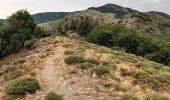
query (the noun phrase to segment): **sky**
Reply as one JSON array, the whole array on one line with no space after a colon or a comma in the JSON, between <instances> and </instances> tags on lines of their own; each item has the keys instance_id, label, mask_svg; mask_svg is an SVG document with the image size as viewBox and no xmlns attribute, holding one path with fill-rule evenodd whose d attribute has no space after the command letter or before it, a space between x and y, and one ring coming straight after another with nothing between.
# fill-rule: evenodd
<instances>
[{"instance_id":1,"label":"sky","mask_svg":"<svg viewBox=\"0 0 170 100\"><path fill-rule=\"evenodd\" d=\"M148 11L159 11L164 12L170 14L170 0L0 0L0 18L6 18L10 15L18 10L22 9L26 9L32 14L43 12L62 12L60 11L68 12L75 11L84 10L90 7L96 7L109 3L117 4L121 6L128 7L137 10L145 12Z\"/></svg>"}]
</instances>

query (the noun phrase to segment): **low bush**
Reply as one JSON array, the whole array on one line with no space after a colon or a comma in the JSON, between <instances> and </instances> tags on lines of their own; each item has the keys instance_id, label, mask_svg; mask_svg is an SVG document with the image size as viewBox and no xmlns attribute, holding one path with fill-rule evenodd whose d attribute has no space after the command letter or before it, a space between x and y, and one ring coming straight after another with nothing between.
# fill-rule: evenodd
<instances>
[{"instance_id":1,"label":"low bush","mask_svg":"<svg viewBox=\"0 0 170 100\"><path fill-rule=\"evenodd\" d=\"M168 98L160 95L161 94L155 93L154 94L150 94L145 96L144 99L145 100L170 100Z\"/></svg>"},{"instance_id":2,"label":"low bush","mask_svg":"<svg viewBox=\"0 0 170 100\"><path fill-rule=\"evenodd\" d=\"M110 72L110 69L111 68L98 66L94 68L95 73L100 77L100 76L104 75L108 75L112 72Z\"/></svg>"},{"instance_id":3,"label":"low bush","mask_svg":"<svg viewBox=\"0 0 170 100\"><path fill-rule=\"evenodd\" d=\"M103 85L108 88L114 87L116 90L126 92L128 90L126 88L119 83L114 83L110 82L112 83L107 83Z\"/></svg>"},{"instance_id":4,"label":"low bush","mask_svg":"<svg viewBox=\"0 0 170 100\"><path fill-rule=\"evenodd\" d=\"M70 55L72 56L67 56L69 57L65 58L64 62L69 65L71 64L75 64L84 62L84 58L82 56L76 55Z\"/></svg>"},{"instance_id":5,"label":"low bush","mask_svg":"<svg viewBox=\"0 0 170 100\"><path fill-rule=\"evenodd\" d=\"M85 63L81 63L78 67L82 69L86 69L91 68L95 66L94 64L87 62L83 62Z\"/></svg>"},{"instance_id":6,"label":"low bush","mask_svg":"<svg viewBox=\"0 0 170 100\"><path fill-rule=\"evenodd\" d=\"M141 100L139 98L129 93L125 93L125 95L124 93L121 99L122 100Z\"/></svg>"},{"instance_id":7,"label":"low bush","mask_svg":"<svg viewBox=\"0 0 170 100\"><path fill-rule=\"evenodd\" d=\"M98 60L90 58L91 59L85 59L85 63L86 62L94 64L99 65L100 63Z\"/></svg>"},{"instance_id":8,"label":"low bush","mask_svg":"<svg viewBox=\"0 0 170 100\"><path fill-rule=\"evenodd\" d=\"M145 72L141 71L133 71L129 73L131 74L130 75L135 78L138 79L142 79L146 80L151 78L149 74Z\"/></svg>"},{"instance_id":9,"label":"low bush","mask_svg":"<svg viewBox=\"0 0 170 100\"><path fill-rule=\"evenodd\" d=\"M44 99L47 100L63 100L63 96L61 95L59 95L52 91L53 92L50 92L46 95Z\"/></svg>"},{"instance_id":10,"label":"low bush","mask_svg":"<svg viewBox=\"0 0 170 100\"><path fill-rule=\"evenodd\" d=\"M160 75L165 78L169 80L170 80L170 72L163 72L165 73L161 73Z\"/></svg>"},{"instance_id":11,"label":"low bush","mask_svg":"<svg viewBox=\"0 0 170 100\"><path fill-rule=\"evenodd\" d=\"M135 81L134 79L134 84L136 84L147 85L147 86L155 91L159 91L168 90L169 89L169 85L168 84L170 83L166 78L159 76L154 77L156 76L152 76L145 72L139 71L132 71L131 73L130 71L130 76L134 77L135 78L137 79Z\"/></svg>"},{"instance_id":12,"label":"low bush","mask_svg":"<svg viewBox=\"0 0 170 100\"><path fill-rule=\"evenodd\" d=\"M36 92L36 90L40 88L38 80L37 80L33 78L28 77L26 78L19 78L12 81L8 84L6 85L5 90L6 94L11 95L25 95L27 93L32 93Z\"/></svg>"}]
</instances>

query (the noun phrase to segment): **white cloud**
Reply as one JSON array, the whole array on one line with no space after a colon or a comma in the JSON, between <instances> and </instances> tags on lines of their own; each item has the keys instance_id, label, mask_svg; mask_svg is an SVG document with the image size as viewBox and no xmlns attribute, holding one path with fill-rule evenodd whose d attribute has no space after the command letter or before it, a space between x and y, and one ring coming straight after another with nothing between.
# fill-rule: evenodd
<instances>
[{"instance_id":1,"label":"white cloud","mask_svg":"<svg viewBox=\"0 0 170 100\"><path fill-rule=\"evenodd\" d=\"M112 3L127 7L129 7L137 10L144 11L160 11L165 12L170 14L170 0L0 0L0 18L4 18L11 14L11 13L16 11L20 9L26 8L32 13L44 12L51 11L57 12L62 11L71 11L87 9L89 7L95 6L99 6L103 5L107 3Z\"/></svg>"}]
</instances>

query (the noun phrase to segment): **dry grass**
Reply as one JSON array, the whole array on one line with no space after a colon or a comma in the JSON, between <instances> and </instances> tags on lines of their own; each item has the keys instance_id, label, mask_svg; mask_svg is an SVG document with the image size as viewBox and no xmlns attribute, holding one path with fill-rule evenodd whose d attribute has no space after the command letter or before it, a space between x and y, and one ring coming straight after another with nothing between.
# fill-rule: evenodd
<instances>
[{"instance_id":1,"label":"dry grass","mask_svg":"<svg viewBox=\"0 0 170 100\"><path fill-rule=\"evenodd\" d=\"M18 66L26 66L20 69L23 75L27 75L36 76L40 81L41 87L43 91L40 91L40 93L36 93L33 95L29 95L24 98L30 98L34 97L39 98L43 98L45 94L43 92L45 90L49 91L55 87L46 88L42 86L47 82L41 72L44 70L42 66L44 66L44 62L53 57L55 58L56 55L58 55L58 49L62 49L63 52L61 53L59 58L55 59L54 69L54 73L56 73L59 78L58 81L61 81L62 85L58 91L62 93L69 92L75 94L77 94L78 97L87 98L87 95L92 97L87 99L99 99L96 94L100 94L97 92L99 91L110 99L114 99L108 94L115 93L120 99L122 96L127 97L131 97L128 95L122 95L127 91L131 93L132 97L134 96L139 98L143 98L147 94L155 92L166 97L170 97L170 87L167 87L167 89L162 89L158 91L149 86L145 84L133 84L137 79L138 81L144 78L153 80L154 79L161 81L165 81L160 79L164 78L169 79L169 75L170 71L167 67L157 63L146 60L143 58L120 51L115 51L108 48L77 40L64 37L52 36L54 37L49 37L42 39L36 44L36 48L30 51L25 50L25 52L21 51L15 54L10 55L3 59L4 62L9 62L9 63L2 64L1 68L4 68L10 65L10 62L14 62L16 59L25 58L27 59L23 63L15 64ZM64 63L64 59L69 56L74 54L82 55L84 59L85 64L78 63L75 65L67 65ZM97 77L95 73L95 68L100 67L105 68L104 71L100 69L99 71L107 73L103 75L106 77ZM71 87L75 85L78 89L73 93L72 88L66 92L62 87L67 85L69 89ZM64 94L63 97L66 98L73 98L74 96L69 97L68 95ZM84 70L77 68L77 66L83 66ZM162 87L162 83L153 86ZM5 81L4 79L0 84L2 85ZM91 62L94 65L91 68ZM75 72L71 75L70 72ZM141 71L143 73L137 73ZM4 89L0 89L2 91ZM57 42L57 47L56 45ZM132 73L133 70L133 75Z\"/></svg>"}]
</instances>

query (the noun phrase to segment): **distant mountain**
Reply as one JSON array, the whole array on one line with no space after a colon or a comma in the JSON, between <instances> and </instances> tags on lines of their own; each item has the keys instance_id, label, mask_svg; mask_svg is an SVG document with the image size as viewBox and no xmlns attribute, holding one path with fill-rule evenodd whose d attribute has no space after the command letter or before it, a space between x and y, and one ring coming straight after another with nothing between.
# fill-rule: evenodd
<instances>
[{"instance_id":1,"label":"distant mountain","mask_svg":"<svg viewBox=\"0 0 170 100\"><path fill-rule=\"evenodd\" d=\"M32 16L34 19L35 23L39 24L42 23L46 23L47 22L56 20L64 18L68 13L69 15L69 12L43 12L45 13L41 13L33 14ZM7 20L6 19L2 19L3 22L6 23L7 23Z\"/></svg>"},{"instance_id":2,"label":"distant mountain","mask_svg":"<svg viewBox=\"0 0 170 100\"><path fill-rule=\"evenodd\" d=\"M64 18L68 13L69 15L69 12L46 12L44 13L40 13L32 15L34 19L34 20L37 24L42 23L43 23L56 20Z\"/></svg>"},{"instance_id":3,"label":"distant mountain","mask_svg":"<svg viewBox=\"0 0 170 100\"><path fill-rule=\"evenodd\" d=\"M114 4L107 4L105 5L104 5L100 7L92 7L88 9L91 9L96 10L101 12L104 13L113 13L119 18L121 18L127 14L131 13L138 12L138 11L128 8L124 7Z\"/></svg>"},{"instance_id":4,"label":"distant mountain","mask_svg":"<svg viewBox=\"0 0 170 100\"><path fill-rule=\"evenodd\" d=\"M156 13L161 16L166 18L170 20L170 15L167 14L162 12L158 12L154 11Z\"/></svg>"}]
</instances>

